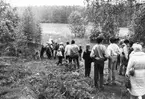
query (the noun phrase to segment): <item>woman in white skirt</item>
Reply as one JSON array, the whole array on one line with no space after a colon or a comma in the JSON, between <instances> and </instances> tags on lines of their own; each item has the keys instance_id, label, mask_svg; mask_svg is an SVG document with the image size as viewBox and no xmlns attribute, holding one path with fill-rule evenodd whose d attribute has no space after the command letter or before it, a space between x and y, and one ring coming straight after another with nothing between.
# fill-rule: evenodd
<instances>
[{"instance_id":1,"label":"woman in white skirt","mask_svg":"<svg viewBox=\"0 0 145 99\"><path fill-rule=\"evenodd\" d=\"M129 62L127 67L126 76L129 76L131 84L131 89L129 91L131 95L130 99L145 99L145 53L143 52L142 51L142 46L140 44L136 44L134 47L133 45L134 53L132 53L131 58L130 56ZM130 74L130 70L131 70L134 69L134 75L132 76L128 75Z\"/></svg>"}]
</instances>

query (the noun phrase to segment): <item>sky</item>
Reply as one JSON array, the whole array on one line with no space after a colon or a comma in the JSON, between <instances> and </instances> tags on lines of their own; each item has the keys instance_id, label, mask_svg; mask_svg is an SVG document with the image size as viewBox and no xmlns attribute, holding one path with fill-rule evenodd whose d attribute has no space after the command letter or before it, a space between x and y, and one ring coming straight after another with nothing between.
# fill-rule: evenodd
<instances>
[{"instance_id":1,"label":"sky","mask_svg":"<svg viewBox=\"0 0 145 99\"><path fill-rule=\"evenodd\" d=\"M15 7L19 6L17 7L26 6L36 6L47 5L51 6L56 5L60 6L61 5L77 5L84 6L84 0L5 0L6 2L11 4L11 6L17 6Z\"/></svg>"}]
</instances>

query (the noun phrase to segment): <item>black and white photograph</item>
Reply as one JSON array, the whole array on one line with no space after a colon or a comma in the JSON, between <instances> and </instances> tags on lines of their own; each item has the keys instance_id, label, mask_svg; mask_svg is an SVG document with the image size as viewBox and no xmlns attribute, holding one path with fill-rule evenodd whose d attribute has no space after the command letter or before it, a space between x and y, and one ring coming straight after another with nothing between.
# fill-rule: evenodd
<instances>
[{"instance_id":1,"label":"black and white photograph","mask_svg":"<svg viewBox=\"0 0 145 99\"><path fill-rule=\"evenodd\" d=\"M0 0L0 99L145 99L145 0Z\"/></svg>"}]
</instances>

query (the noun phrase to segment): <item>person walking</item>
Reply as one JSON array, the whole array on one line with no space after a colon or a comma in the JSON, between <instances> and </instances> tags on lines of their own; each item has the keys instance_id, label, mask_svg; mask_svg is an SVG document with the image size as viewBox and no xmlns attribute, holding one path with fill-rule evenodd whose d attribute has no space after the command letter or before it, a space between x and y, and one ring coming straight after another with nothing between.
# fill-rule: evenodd
<instances>
[{"instance_id":1,"label":"person walking","mask_svg":"<svg viewBox=\"0 0 145 99\"><path fill-rule=\"evenodd\" d=\"M70 55L73 62L76 63L75 68L75 69L79 69L80 68L79 59L79 49L78 45L76 45L74 40L72 40L71 43L71 47L70 52L71 54ZM77 65L77 66L76 67L76 65Z\"/></svg>"},{"instance_id":2,"label":"person walking","mask_svg":"<svg viewBox=\"0 0 145 99\"><path fill-rule=\"evenodd\" d=\"M113 84L114 86L115 82L115 73L117 61L118 56L120 53L120 51L119 46L114 42L116 42L115 38L110 38L110 44L107 48L108 60L108 69L109 73L108 80L108 84Z\"/></svg>"},{"instance_id":3,"label":"person walking","mask_svg":"<svg viewBox=\"0 0 145 99\"><path fill-rule=\"evenodd\" d=\"M94 46L93 47L91 51L90 57L94 58L94 84L96 88L100 88L102 91L104 89L103 84L104 84L103 79L104 74L103 76L104 66L104 61L108 60L107 59L106 49L105 45L102 44L103 40L104 40L103 37L99 37L95 40L97 40L97 44Z\"/></svg>"},{"instance_id":4,"label":"person walking","mask_svg":"<svg viewBox=\"0 0 145 99\"><path fill-rule=\"evenodd\" d=\"M64 54L65 52L65 57L67 61L67 62L71 63L71 57L70 56L71 52L70 54L71 48L71 44L70 46L69 42L67 42L65 47L65 51Z\"/></svg>"},{"instance_id":5,"label":"person walking","mask_svg":"<svg viewBox=\"0 0 145 99\"><path fill-rule=\"evenodd\" d=\"M88 43L86 46L86 50L84 51L83 56L85 68L85 77L89 77L90 75L91 68L92 58L90 56L91 51L90 50L90 45Z\"/></svg>"},{"instance_id":6,"label":"person walking","mask_svg":"<svg viewBox=\"0 0 145 99\"><path fill-rule=\"evenodd\" d=\"M130 99L145 99L145 59L144 61L145 57L145 53L142 50L142 46L140 44L136 44L133 46L133 50L134 52L131 56L128 63L126 73L126 78L127 76L130 80L131 88L130 87L129 91L131 95L130 94Z\"/></svg>"}]
</instances>

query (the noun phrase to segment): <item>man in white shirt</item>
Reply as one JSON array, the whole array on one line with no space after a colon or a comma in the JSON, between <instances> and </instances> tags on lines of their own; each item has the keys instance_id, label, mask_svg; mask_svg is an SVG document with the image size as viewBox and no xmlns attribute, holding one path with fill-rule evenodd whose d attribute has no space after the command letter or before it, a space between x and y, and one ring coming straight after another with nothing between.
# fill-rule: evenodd
<instances>
[{"instance_id":1,"label":"man in white shirt","mask_svg":"<svg viewBox=\"0 0 145 99\"><path fill-rule=\"evenodd\" d=\"M70 54L71 48L71 44L70 46L69 42L67 42L65 48L65 55L67 62L68 60L70 64L71 63L71 59L70 56L71 52Z\"/></svg>"},{"instance_id":2,"label":"man in white shirt","mask_svg":"<svg viewBox=\"0 0 145 99\"><path fill-rule=\"evenodd\" d=\"M108 61L108 69L109 71L108 82L112 84L115 84L115 71L117 62L117 58L120 53L120 51L119 47L115 42L115 38L110 38L110 44L107 48L107 52L109 60Z\"/></svg>"},{"instance_id":3,"label":"man in white shirt","mask_svg":"<svg viewBox=\"0 0 145 99\"><path fill-rule=\"evenodd\" d=\"M91 51L90 57L94 58L94 83L96 88L99 87L100 87L101 90L105 89L103 87L104 82L102 81L104 81L103 77L104 73L103 74L104 68L104 61L106 61L107 57L106 53L106 49L105 45L102 44L102 43L104 39L103 37L98 37L97 40L97 44L93 46L92 50Z\"/></svg>"}]
</instances>

